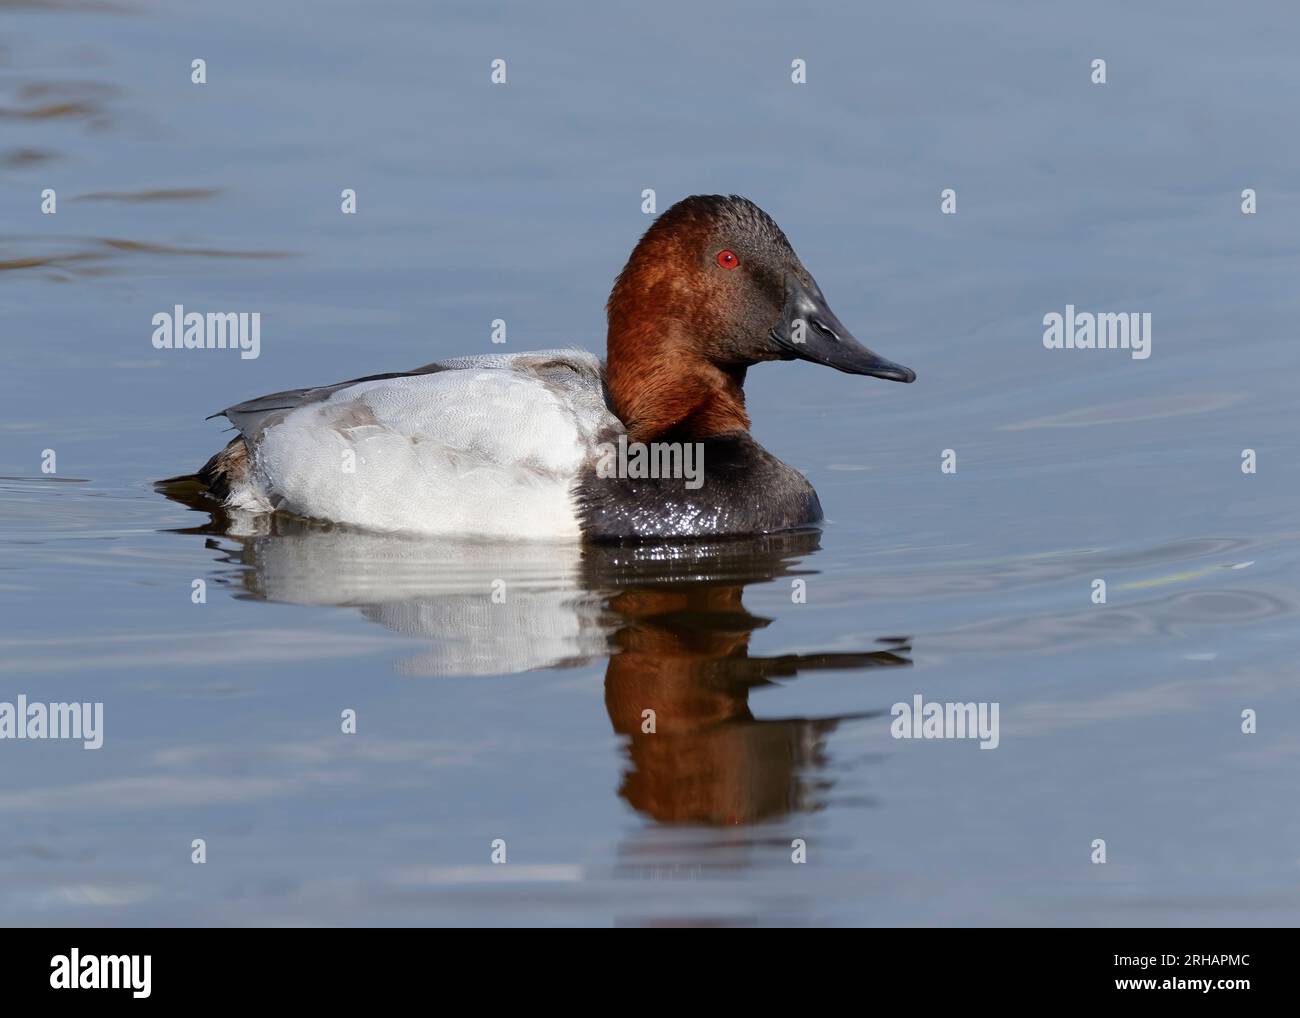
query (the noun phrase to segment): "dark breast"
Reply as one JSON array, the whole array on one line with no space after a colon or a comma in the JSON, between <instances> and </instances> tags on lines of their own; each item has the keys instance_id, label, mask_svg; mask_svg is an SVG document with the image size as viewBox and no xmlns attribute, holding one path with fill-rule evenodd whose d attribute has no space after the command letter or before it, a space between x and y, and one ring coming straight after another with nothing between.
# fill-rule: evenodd
<instances>
[{"instance_id":1,"label":"dark breast","mask_svg":"<svg viewBox=\"0 0 1300 1018\"><path fill-rule=\"evenodd\" d=\"M823 517L817 494L803 475L774 457L746 434L707 439L699 443L695 452L701 483L695 488L687 477L643 477L609 476L610 457L602 470L600 462L589 463L581 476L576 491L578 517L585 539L598 543L770 533L818 523ZM662 460L661 451L650 445L651 460ZM628 447L629 464L636 447Z\"/></svg>"}]
</instances>

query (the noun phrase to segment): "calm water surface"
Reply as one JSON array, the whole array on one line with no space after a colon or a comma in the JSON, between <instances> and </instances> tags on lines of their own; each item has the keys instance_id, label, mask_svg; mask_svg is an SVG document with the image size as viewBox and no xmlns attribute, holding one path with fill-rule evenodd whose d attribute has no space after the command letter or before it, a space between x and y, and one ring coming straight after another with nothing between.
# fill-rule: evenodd
<instances>
[{"instance_id":1,"label":"calm water surface","mask_svg":"<svg viewBox=\"0 0 1300 1018\"><path fill-rule=\"evenodd\" d=\"M1035 4L797 13L780 4L657 5L653 10L558 13L532 5L219 4L0 4L0 700L103 701L105 746L0 741L0 921L9 924L1294 924L1299 914L1300 488L1296 416L1300 141L1294 121L1300 12L1288 5L1095 4L1072 13ZM665 205L688 192L743 192L776 216L844 321L873 348L918 370L910 388L791 364L755 368L747 391L758 440L811 477L829 516L823 531L723 544L614 550L411 540L280 522L237 528L156 494L151 482L195 467L226 438L206 413L261 393L489 351L489 322L507 319L510 349L603 345L603 299L637 235L644 187ZM173 306L262 312L262 356L153 350L150 317ZM1065 307L1153 313L1153 355L1043 349L1041 317ZM914 697L1000 703L1000 746L890 738L890 706ZM941 188L958 189L958 215L938 214ZM342 188L357 189L359 214L339 214ZM808 85L789 83L791 59L808 60ZM1242 188L1258 190L1259 214L1239 213ZM487 82L496 57L508 60L508 86ZM1087 65L1101 56L1110 81L1091 86ZM192 59L208 61L208 85L189 83ZM57 190L58 214L39 213L44 188ZM644 707L659 710L658 733L641 733ZM207 840L207 864L190 863L192 839ZM340 734L342 710L357 711L357 734ZM1257 712L1258 734L1241 734L1242 710ZM957 474L939 472L942 450L957 452ZM488 861L499 837L510 862Z\"/></svg>"}]
</instances>

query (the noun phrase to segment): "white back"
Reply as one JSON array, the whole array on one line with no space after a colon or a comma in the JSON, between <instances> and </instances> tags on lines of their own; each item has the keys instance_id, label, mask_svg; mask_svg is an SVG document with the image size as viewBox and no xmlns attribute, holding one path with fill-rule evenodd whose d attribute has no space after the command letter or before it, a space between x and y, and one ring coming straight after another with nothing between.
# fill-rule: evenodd
<instances>
[{"instance_id":1,"label":"white back","mask_svg":"<svg viewBox=\"0 0 1300 1018\"><path fill-rule=\"evenodd\" d=\"M501 537L577 539L580 535L572 499L573 482L593 452L598 435L623 428L604 403L599 361L592 355L574 351L549 352L457 359L436 372L358 383L330 392L325 399L305 398L300 405L268 421L254 441L250 490L232 493L231 503L246 508L274 508L372 530Z\"/></svg>"}]
</instances>

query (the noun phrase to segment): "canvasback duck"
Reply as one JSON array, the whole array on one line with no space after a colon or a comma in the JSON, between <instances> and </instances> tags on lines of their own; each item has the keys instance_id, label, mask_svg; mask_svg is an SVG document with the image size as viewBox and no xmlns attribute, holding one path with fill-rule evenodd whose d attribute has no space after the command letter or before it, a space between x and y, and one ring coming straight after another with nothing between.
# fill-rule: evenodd
<instances>
[{"instance_id":1,"label":"canvasback duck","mask_svg":"<svg viewBox=\"0 0 1300 1018\"><path fill-rule=\"evenodd\" d=\"M229 509L292 514L377 531L512 538L580 539L599 542L709 537L768 533L816 524L823 514L810 482L751 439L743 389L747 368L759 362L800 358L855 374L912 383L915 373L863 347L839 321L777 224L753 202L737 196L692 196L673 205L644 233L615 283L608 302L607 361L574 349L459 357L400 372L281 392L238 404L221 412L241 433L199 471L195 479Z\"/></svg>"}]
</instances>

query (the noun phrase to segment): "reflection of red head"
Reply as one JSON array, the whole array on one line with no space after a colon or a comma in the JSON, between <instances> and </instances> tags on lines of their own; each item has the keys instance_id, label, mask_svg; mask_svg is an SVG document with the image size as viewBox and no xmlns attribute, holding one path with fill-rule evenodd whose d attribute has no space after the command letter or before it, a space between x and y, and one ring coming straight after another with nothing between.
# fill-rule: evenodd
<instances>
[{"instance_id":1,"label":"reflection of red head","mask_svg":"<svg viewBox=\"0 0 1300 1018\"><path fill-rule=\"evenodd\" d=\"M617 635L618 651L612 655L606 673L606 705L614 729L629 738L629 765L619 793L636 809L660 821L730 825L750 823L814 806L814 786L805 775L822 764L821 743L840 719L755 720L747 704L751 688L768 683L767 675L796 675L801 666L853 668L910 662L892 652L809 658L751 659L746 652L752 631L768 622L749 613L741 602L742 586L698 586L676 591L646 591L617 595L609 605L627 621ZM654 711L652 732L644 713Z\"/></svg>"}]
</instances>

